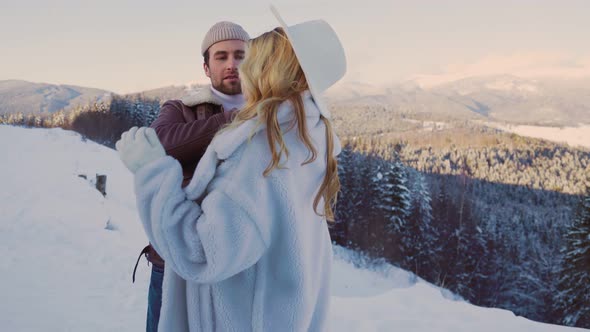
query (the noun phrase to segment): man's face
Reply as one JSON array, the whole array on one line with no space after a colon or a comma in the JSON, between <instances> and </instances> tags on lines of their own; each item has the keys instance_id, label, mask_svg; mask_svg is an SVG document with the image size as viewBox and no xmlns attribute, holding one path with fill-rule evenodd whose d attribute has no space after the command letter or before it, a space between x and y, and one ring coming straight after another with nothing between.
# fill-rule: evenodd
<instances>
[{"instance_id":1,"label":"man's face","mask_svg":"<svg viewBox=\"0 0 590 332\"><path fill-rule=\"evenodd\" d=\"M209 65L203 64L205 73L211 80L212 86L217 90L228 95L235 95L241 93L241 86L238 71L238 67L244 59L246 44L243 40L227 40L213 44L209 49Z\"/></svg>"}]
</instances>

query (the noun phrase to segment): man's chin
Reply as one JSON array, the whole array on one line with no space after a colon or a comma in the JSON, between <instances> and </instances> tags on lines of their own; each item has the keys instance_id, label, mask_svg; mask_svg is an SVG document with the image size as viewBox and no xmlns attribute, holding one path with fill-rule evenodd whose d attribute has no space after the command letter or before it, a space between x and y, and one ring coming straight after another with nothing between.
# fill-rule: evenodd
<instances>
[{"instance_id":1,"label":"man's chin","mask_svg":"<svg viewBox=\"0 0 590 332\"><path fill-rule=\"evenodd\" d=\"M240 82L231 83L227 84L224 82L218 89L216 86L216 89L223 93L227 95L235 95L240 94L242 93L241 86Z\"/></svg>"}]
</instances>

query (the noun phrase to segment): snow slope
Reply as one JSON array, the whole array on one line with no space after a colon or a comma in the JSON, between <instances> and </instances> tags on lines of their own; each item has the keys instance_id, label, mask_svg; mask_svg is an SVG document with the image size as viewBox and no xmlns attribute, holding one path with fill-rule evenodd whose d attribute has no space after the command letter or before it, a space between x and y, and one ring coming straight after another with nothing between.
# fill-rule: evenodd
<instances>
[{"instance_id":1,"label":"snow slope","mask_svg":"<svg viewBox=\"0 0 590 332\"><path fill-rule=\"evenodd\" d=\"M26 129L1 125L0 130L0 185L0 276L0 319L2 331L145 331L145 316L150 269L143 259L139 265L135 284L131 284L131 274L137 256L147 241L136 214L131 175L120 162L115 151L92 142L83 142L78 134L60 129ZM498 327L510 331L573 331L577 329L537 323L517 317L505 310L480 308L461 301L448 292L435 287L404 271L387 264L357 267L352 263L359 261L355 253L335 246L332 291L332 326L334 331L497 331ZM93 188L91 181L80 178L77 174L88 174L91 179L97 173L108 175L106 199Z\"/></svg>"},{"instance_id":2,"label":"snow slope","mask_svg":"<svg viewBox=\"0 0 590 332\"><path fill-rule=\"evenodd\" d=\"M579 146L583 147L590 148L590 125L579 124L577 127L548 127L540 126L500 124L501 123L483 122L485 125L505 131L517 134L523 136L543 139L559 143L565 143L573 147Z\"/></svg>"}]
</instances>

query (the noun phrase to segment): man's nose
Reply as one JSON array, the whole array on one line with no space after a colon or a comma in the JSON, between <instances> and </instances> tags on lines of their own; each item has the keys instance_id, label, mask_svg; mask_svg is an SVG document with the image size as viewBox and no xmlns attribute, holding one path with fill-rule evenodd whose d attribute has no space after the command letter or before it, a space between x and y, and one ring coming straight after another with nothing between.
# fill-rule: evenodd
<instances>
[{"instance_id":1,"label":"man's nose","mask_svg":"<svg viewBox=\"0 0 590 332\"><path fill-rule=\"evenodd\" d=\"M233 70L237 69L240 62L239 61L239 60L233 57L231 57L228 62L228 68Z\"/></svg>"}]
</instances>

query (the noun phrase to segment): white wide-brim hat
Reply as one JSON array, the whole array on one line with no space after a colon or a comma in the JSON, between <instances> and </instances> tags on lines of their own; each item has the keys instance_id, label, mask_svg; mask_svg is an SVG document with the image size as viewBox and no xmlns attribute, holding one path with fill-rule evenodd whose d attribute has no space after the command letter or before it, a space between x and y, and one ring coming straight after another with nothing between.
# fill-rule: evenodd
<instances>
[{"instance_id":1,"label":"white wide-brim hat","mask_svg":"<svg viewBox=\"0 0 590 332\"><path fill-rule=\"evenodd\" d=\"M271 10L285 31L302 69L305 75L309 88L315 102L323 116L330 119L331 115L328 108L323 100L322 94L329 88L342 78L346 72L346 59L343 47L337 35L330 25L325 20L319 20L307 21L296 25L288 26L282 18L275 7L271 5Z\"/></svg>"}]
</instances>

